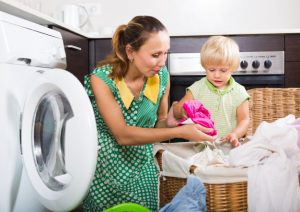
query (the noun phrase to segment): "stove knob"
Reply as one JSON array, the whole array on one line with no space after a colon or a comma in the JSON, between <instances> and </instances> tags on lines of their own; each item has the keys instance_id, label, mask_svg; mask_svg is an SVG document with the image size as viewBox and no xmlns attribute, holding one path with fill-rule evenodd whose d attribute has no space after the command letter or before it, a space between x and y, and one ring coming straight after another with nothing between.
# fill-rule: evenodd
<instances>
[{"instance_id":1,"label":"stove knob","mask_svg":"<svg viewBox=\"0 0 300 212\"><path fill-rule=\"evenodd\" d=\"M242 60L240 63L240 67L243 69L246 69L248 66L248 62L246 60Z\"/></svg>"},{"instance_id":2,"label":"stove knob","mask_svg":"<svg viewBox=\"0 0 300 212\"><path fill-rule=\"evenodd\" d=\"M252 63L252 67L255 69L258 69L260 65L260 62L258 60L254 60Z\"/></svg>"},{"instance_id":3,"label":"stove knob","mask_svg":"<svg viewBox=\"0 0 300 212\"><path fill-rule=\"evenodd\" d=\"M272 61L271 60L268 60L264 61L264 66L267 70L268 69L272 66Z\"/></svg>"}]
</instances>

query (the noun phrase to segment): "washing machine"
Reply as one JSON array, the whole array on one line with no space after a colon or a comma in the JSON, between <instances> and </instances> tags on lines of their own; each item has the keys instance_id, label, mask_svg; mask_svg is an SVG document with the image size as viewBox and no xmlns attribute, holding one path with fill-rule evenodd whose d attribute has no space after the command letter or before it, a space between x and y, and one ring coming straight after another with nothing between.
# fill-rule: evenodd
<instances>
[{"instance_id":1,"label":"washing machine","mask_svg":"<svg viewBox=\"0 0 300 212\"><path fill-rule=\"evenodd\" d=\"M63 41L60 33L40 25L0 12L0 174L0 212L11 212L28 211L32 212L49 211L70 211L79 205L87 193L96 168L97 152L97 133L94 113L87 94L78 79L66 70L66 58Z\"/></svg>"}]
</instances>

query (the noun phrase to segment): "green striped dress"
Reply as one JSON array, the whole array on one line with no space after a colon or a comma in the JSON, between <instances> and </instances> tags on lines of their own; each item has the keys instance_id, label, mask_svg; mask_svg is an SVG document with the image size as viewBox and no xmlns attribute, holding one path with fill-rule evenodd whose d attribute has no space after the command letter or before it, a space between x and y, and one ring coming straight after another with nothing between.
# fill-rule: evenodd
<instances>
[{"instance_id":1,"label":"green striped dress","mask_svg":"<svg viewBox=\"0 0 300 212\"><path fill-rule=\"evenodd\" d=\"M154 211L158 210L158 170L154 163L153 148L152 144L133 146L119 146L105 123L99 112L90 87L90 76L86 76L84 84L87 92L90 97L94 109L98 132L98 147L99 145L96 171L90 188L88 194L84 200L83 207L85 211L101 211L124 202L133 202L144 206ZM146 82L138 100L134 98L127 109L122 99L120 92L117 87L115 82L108 76L111 70L111 66L103 66L95 69L92 73L100 78L108 85L112 92L122 111L124 119L127 125L148 128L153 128L157 119L157 112L161 98L165 92L168 81L168 72L165 66L158 74L158 94L156 104L149 100L145 94L148 85L149 78Z\"/></svg>"}]
</instances>

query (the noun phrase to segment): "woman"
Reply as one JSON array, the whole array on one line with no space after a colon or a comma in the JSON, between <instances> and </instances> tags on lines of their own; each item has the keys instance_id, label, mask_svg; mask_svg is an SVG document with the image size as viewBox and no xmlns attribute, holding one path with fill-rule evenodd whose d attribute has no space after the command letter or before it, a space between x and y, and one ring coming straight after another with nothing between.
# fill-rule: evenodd
<instances>
[{"instance_id":1,"label":"woman","mask_svg":"<svg viewBox=\"0 0 300 212\"><path fill-rule=\"evenodd\" d=\"M205 134L211 130L197 125L187 125L175 128L167 128L166 121L168 109L168 98L170 86L168 71L165 66L168 51L170 47L170 39L165 27L159 20L149 16L137 16L126 25L122 25L117 28L112 39L113 50L111 55L104 59L92 73L90 77L85 79L85 83L88 93L91 97L95 112L98 131L98 142L99 146L97 166L93 182L84 203L84 209L88 211L100 211L123 202L132 202L140 204L154 211L158 209L158 170L154 163L153 148L153 143L164 141L177 137L195 141L210 140L215 139Z\"/></svg>"}]
</instances>

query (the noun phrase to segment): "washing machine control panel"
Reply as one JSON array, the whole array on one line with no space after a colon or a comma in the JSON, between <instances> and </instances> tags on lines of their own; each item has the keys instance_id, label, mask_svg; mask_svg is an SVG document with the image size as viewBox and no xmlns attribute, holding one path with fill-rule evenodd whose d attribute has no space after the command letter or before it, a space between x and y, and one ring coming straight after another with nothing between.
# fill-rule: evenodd
<instances>
[{"instance_id":1,"label":"washing machine control panel","mask_svg":"<svg viewBox=\"0 0 300 212\"><path fill-rule=\"evenodd\" d=\"M0 63L16 64L21 65L50 68L59 68L66 69L66 56L63 41L61 36L58 32L48 28L40 26L36 24L22 20L22 25L18 25L19 18L0 12L0 27L2 32L0 34L0 46L3 48L0 48ZM20 40L20 34L23 37ZM24 43L24 40L29 41Z\"/></svg>"}]
</instances>

